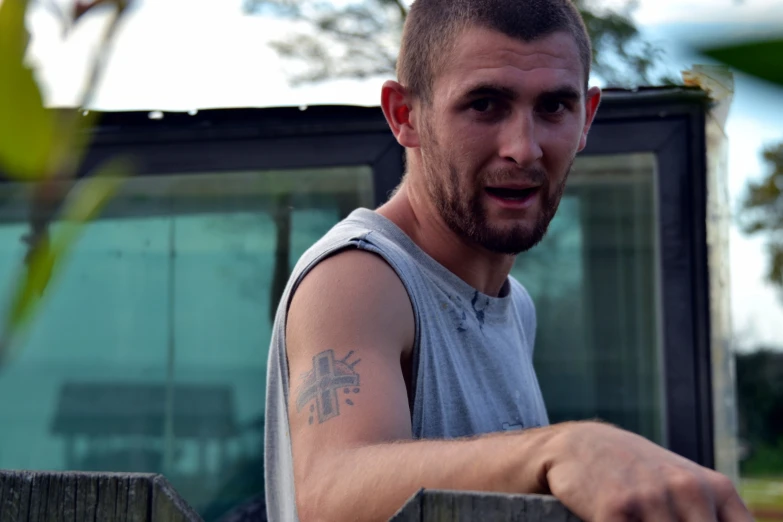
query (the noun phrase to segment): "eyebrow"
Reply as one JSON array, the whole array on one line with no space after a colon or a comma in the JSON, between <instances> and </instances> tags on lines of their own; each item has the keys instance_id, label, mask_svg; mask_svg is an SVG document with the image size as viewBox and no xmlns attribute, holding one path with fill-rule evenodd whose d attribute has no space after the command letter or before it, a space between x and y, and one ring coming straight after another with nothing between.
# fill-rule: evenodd
<instances>
[{"instance_id":1,"label":"eyebrow","mask_svg":"<svg viewBox=\"0 0 783 522\"><path fill-rule=\"evenodd\" d=\"M474 98L490 96L491 97L503 98L512 101L518 99L519 95L516 91L507 87L498 84L482 83L471 88L464 94L463 98Z\"/></svg>"},{"instance_id":2,"label":"eyebrow","mask_svg":"<svg viewBox=\"0 0 783 522\"><path fill-rule=\"evenodd\" d=\"M571 86L565 85L549 91L542 93L538 96L539 100L555 99L576 102L580 100L582 96L581 92Z\"/></svg>"},{"instance_id":3,"label":"eyebrow","mask_svg":"<svg viewBox=\"0 0 783 522\"><path fill-rule=\"evenodd\" d=\"M502 85L487 83L482 83L471 88L464 94L463 98L474 98L490 96L513 101L519 98L519 92ZM575 102L581 100L581 92L569 85L563 85L550 90L546 91L538 95L538 100L563 100Z\"/></svg>"}]
</instances>

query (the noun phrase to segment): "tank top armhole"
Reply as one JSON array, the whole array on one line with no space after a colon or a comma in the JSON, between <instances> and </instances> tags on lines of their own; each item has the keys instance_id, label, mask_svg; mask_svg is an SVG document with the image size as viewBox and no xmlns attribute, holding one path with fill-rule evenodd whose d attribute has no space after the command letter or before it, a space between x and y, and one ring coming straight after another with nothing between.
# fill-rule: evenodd
<instances>
[{"instance_id":1,"label":"tank top armhole","mask_svg":"<svg viewBox=\"0 0 783 522\"><path fill-rule=\"evenodd\" d=\"M407 390L411 419L414 415L415 399L419 384L418 380L420 353L421 324L420 310L409 280L412 275L405 272L392 258L389 254L372 242L366 240L373 233L370 231L364 234L358 235L347 240L337 241L330 247L325 249L317 256L308 262L305 267L293 271L298 271L297 277L291 281L291 289L286 293L287 297L284 309L280 334L283 342L283 346L287 346L285 333L287 325L287 317L293 297L299 285L306 275L321 262L328 258L349 250L362 250L373 254L381 258L395 273L400 280L408 296L412 308L414 321L414 338L411 350L411 367L410 384ZM284 351L286 382L289 378L287 347Z\"/></svg>"},{"instance_id":2,"label":"tank top armhole","mask_svg":"<svg viewBox=\"0 0 783 522\"><path fill-rule=\"evenodd\" d=\"M420 307L417 301L415 292L413 292L411 278L416 275L408 272L387 252L373 241L367 241L373 233L371 232L357 240L357 248L376 254L384 260L394 271L404 287L413 311L414 327L414 337L411 349L411 371L409 383L407 389L410 416L413 424L417 391L419 387L419 375L421 327L421 320ZM380 235L381 243L385 239Z\"/></svg>"}]
</instances>

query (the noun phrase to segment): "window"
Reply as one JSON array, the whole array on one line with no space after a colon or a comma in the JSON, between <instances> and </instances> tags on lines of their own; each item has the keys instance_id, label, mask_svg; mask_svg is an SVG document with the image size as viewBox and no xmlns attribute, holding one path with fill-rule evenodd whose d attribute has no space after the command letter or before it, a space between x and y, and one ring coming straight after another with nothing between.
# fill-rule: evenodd
<instances>
[{"instance_id":1,"label":"window","mask_svg":"<svg viewBox=\"0 0 783 522\"><path fill-rule=\"evenodd\" d=\"M162 121L131 113L106 115L87 162L92 166L117 153L134 154L146 176L131 180L98 221L90 225L58 278L17 358L0 373L0 419L0 468L77 469L162 472L208 522L262 490L262 439L267 348L275 306L291 267L305 249L354 208L380 205L400 180L404 157L378 108L312 107L305 111L289 108L200 111L197 116L169 114ZM710 350L722 357L725 346L711 340L704 151L704 94L678 90L670 92L606 93L587 147L577 159L560 208L543 243L520 257L512 272L529 290L539 311L535 363L552 422L599 417L639 433L702 465L714 466ZM0 285L8 284L23 256L28 211L18 185L2 184L0 190ZM730 419L730 406L717 412Z\"/></svg>"},{"instance_id":2,"label":"window","mask_svg":"<svg viewBox=\"0 0 783 522\"><path fill-rule=\"evenodd\" d=\"M538 320L535 363L551 422L599 417L666 445L663 357L660 330L656 194L656 161L653 153L578 157L558 211L543 242L519 258L512 273L526 286L536 304Z\"/></svg>"},{"instance_id":3,"label":"window","mask_svg":"<svg viewBox=\"0 0 783 522\"><path fill-rule=\"evenodd\" d=\"M130 180L99 221L90 224L49 293L32 330L15 359L0 376L0 395L16 399L0 401L0 468L161 472L208 522L263 489L262 456L266 364L274 310L293 264L308 247L355 207L373 207L373 170L368 167L152 176ZM25 252L20 237L28 231L23 210L7 204L0 228L0 267L7 286ZM20 201L17 187L5 185L6 201Z\"/></svg>"}]
</instances>

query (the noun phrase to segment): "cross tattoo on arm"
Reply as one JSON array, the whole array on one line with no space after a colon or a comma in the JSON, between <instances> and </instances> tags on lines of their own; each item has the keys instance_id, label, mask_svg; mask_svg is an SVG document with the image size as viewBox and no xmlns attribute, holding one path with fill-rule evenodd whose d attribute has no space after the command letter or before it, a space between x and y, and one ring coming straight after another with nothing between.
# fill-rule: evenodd
<instances>
[{"instance_id":1,"label":"cross tattoo on arm","mask_svg":"<svg viewBox=\"0 0 783 522\"><path fill-rule=\"evenodd\" d=\"M316 412L319 424L340 414L340 390L345 396L351 393L358 394L360 390L360 375L353 369L362 359L349 362L355 351L351 351L342 359L335 359L334 351L330 349L313 356L313 368L303 375L296 402L298 413L309 404L309 424L313 424ZM355 403L348 397L344 402L351 407ZM310 404L314 399L316 404Z\"/></svg>"}]
</instances>

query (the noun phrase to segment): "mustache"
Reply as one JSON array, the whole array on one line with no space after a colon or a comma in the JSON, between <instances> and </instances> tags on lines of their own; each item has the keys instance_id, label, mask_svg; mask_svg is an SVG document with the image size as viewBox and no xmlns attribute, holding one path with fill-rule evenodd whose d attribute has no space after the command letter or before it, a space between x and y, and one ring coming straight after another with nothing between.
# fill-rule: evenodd
<instances>
[{"instance_id":1,"label":"mustache","mask_svg":"<svg viewBox=\"0 0 783 522\"><path fill-rule=\"evenodd\" d=\"M506 183L521 182L543 185L548 181L548 177L546 173L542 168L535 168L517 169L494 169L487 172L483 179L484 184L489 185L501 185Z\"/></svg>"}]
</instances>

